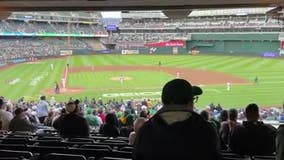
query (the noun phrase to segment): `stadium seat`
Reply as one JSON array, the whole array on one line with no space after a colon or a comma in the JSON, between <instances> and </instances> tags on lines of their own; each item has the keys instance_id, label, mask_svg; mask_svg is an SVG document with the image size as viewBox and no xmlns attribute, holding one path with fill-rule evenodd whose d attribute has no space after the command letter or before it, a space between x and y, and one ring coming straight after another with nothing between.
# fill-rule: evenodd
<instances>
[{"instance_id":1,"label":"stadium seat","mask_svg":"<svg viewBox=\"0 0 284 160\"><path fill-rule=\"evenodd\" d=\"M0 144L0 149L11 150L17 150L21 151L26 149L26 145L22 144Z\"/></svg>"},{"instance_id":2,"label":"stadium seat","mask_svg":"<svg viewBox=\"0 0 284 160\"><path fill-rule=\"evenodd\" d=\"M121 144L127 143L125 141L113 139L110 139L102 141L105 143L123 143Z\"/></svg>"},{"instance_id":3,"label":"stadium seat","mask_svg":"<svg viewBox=\"0 0 284 160\"><path fill-rule=\"evenodd\" d=\"M6 150L0 150L0 157L16 157L20 158L22 157L28 159L29 159L33 158L33 154L30 152L26 151L22 151Z\"/></svg>"},{"instance_id":4,"label":"stadium seat","mask_svg":"<svg viewBox=\"0 0 284 160\"><path fill-rule=\"evenodd\" d=\"M29 142L28 138L3 138L5 139L0 139L2 140L2 144L27 144Z\"/></svg>"},{"instance_id":5,"label":"stadium seat","mask_svg":"<svg viewBox=\"0 0 284 160\"><path fill-rule=\"evenodd\" d=\"M119 149L126 146L130 146L126 143L113 143L103 142L99 142L101 143L96 143L94 144L107 145L109 146L113 149L121 150Z\"/></svg>"},{"instance_id":6,"label":"stadium seat","mask_svg":"<svg viewBox=\"0 0 284 160\"><path fill-rule=\"evenodd\" d=\"M254 155L253 160L275 160L276 159L275 155L271 155L269 156L255 156Z\"/></svg>"},{"instance_id":7,"label":"stadium seat","mask_svg":"<svg viewBox=\"0 0 284 160\"><path fill-rule=\"evenodd\" d=\"M103 157L98 160L131 160L133 159L122 158L108 157Z\"/></svg>"},{"instance_id":8,"label":"stadium seat","mask_svg":"<svg viewBox=\"0 0 284 160\"><path fill-rule=\"evenodd\" d=\"M132 158L132 152L118 151L113 151L112 153L111 151L110 157L114 157L125 158Z\"/></svg>"},{"instance_id":9,"label":"stadium seat","mask_svg":"<svg viewBox=\"0 0 284 160\"><path fill-rule=\"evenodd\" d=\"M49 154L48 154L42 157L42 160L86 160L86 158L82 155L66 154L55 153L51 153Z\"/></svg>"},{"instance_id":10,"label":"stadium seat","mask_svg":"<svg viewBox=\"0 0 284 160\"><path fill-rule=\"evenodd\" d=\"M248 157L236 154L229 151L221 151L222 157L223 155L223 160L246 160Z\"/></svg>"},{"instance_id":11,"label":"stadium seat","mask_svg":"<svg viewBox=\"0 0 284 160\"><path fill-rule=\"evenodd\" d=\"M133 147L126 146L121 148L120 147L120 151L124 151L131 152L133 151Z\"/></svg>"},{"instance_id":12,"label":"stadium seat","mask_svg":"<svg viewBox=\"0 0 284 160\"><path fill-rule=\"evenodd\" d=\"M65 143L60 142L62 141L56 140L34 140L33 143L34 141L35 145L42 146L61 146L65 147L69 145Z\"/></svg>"},{"instance_id":13,"label":"stadium seat","mask_svg":"<svg viewBox=\"0 0 284 160\"><path fill-rule=\"evenodd\" d=\"M70 148L64 152L68 152L68 154L74 154L83 155L87 158L92 157L100 158L101 157L105 157L111 154L113 152L108 151L110 150L104 149L95 149L79 148Z\"/></svg>"},{"instance_id":14,"label":"stadium seat","mask_svg":"<svg viewBox=\"0 0 284 160\"><path fill-rule=\"evenodd\" d=\"M79 148L83 148L96 149L106 149L110 151L112 151L112 148L110 146L106 145L103 145L98 144L94 145L83 145Z\"/></svg>"},{"instance_id":15,"label":"stadium seat","mask_svg":"<svg viewBox=\"0 0 284 160\"><path fill-rule=\"evenodd\" d=\"M39 140L55 140L62 141L63 139L63 138L55 136L40 136L36 139Z\"/></svg>"},{"instance_id":16,"label":"stadium seat","mask_svg":"<svg viewBox=\"0 0 284 160\"><path fill-rule=\"evenodd\" d=\"M67 141L69 142L81 142L94 143L94 139L86 138L72 138Z\"/></svg>"}]
</instances>

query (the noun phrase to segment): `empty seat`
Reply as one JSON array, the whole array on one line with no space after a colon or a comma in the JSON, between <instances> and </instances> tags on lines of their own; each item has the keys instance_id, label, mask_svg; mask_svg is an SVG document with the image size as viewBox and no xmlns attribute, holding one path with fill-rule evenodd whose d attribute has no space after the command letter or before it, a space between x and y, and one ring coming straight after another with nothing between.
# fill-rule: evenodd
<instances>
[{"instance_id":1,"label":"empty seat","mask_svg":"<svg viewBox=\"0 0 284 160\"><path fill-rule=\"evenodd\" d=\"M17 157L21 158L22 157L27 159L31 159L33 156L34 155L30 152L26 151L22 151L6 150L0 150L0 157Z\"/></svg>"},{"instance_id":2,"label":"empty seat","mask_svg":"<svg viewBox=\"0 0 284 160\"><path fill-rule=\"evenodd\" d=\"M108 157L103 157L98 160L131 160L133 159L122 158Z\"/></svg>"},{"instance_id":3,"label":"empty seat","mask_svg":"<svg viewBox=\"0 0 284 160\"><path fill-rule=\"evenodd\" d=\"M221 153L223 157L223 160L244 160L248 159L248 157L236 154L229 151L222 151Z\"/></svg>"},{"instance_id":4,"label":"empty seat","mask_svg":"<svg viewBox=\"0 0 284 160\"><path fill-rule=\"evenodd\" d=\"M29 142L28 138L6 138L2 139L2 144L27 144Z\"/></svg>"},{"instance_id":5,"label":"empty seat","mask_svg":"<svg viewBox=\"0 0 284 160\"><path fill-rule=\"evenodd\" d=\"M39 140L55 140L62 141L63 139L63 138L55 136L40 136L36 139Z\"/></svg>"},{"instance_id":6,"label":"empty seat","mask_svg":"<svg viewBox=\"0 0 284 160\"><path fill-rule=\"evenodd\" d=\"M110 157L126 158L132 158L132 152L120 151L114 151L110 153L109 156Z\"/></svg>"},{"instance_id":7,"label":"empty seat","mask_svg":"<svg viewBox=\"0 0 284 160\"><path fill-rule=\"evenodd\" d=\"M83 148L96 149L106 149L110 151L113 149L109 146L107 145L103 145L97 144L95 145L83 145L79 148Z\"/></svg>"},{"instance_id":8,"label":"empty seat","mask_svg":"<svg viewBox=\"0 0 284 160\"><path fill-rule=\"evenodd\" d=\"M94 143L94 140L89 138L72 138L67 141L69 142L83 142Z\"/></svg>"},{"instance_id":9,"label":"empty seat","mask_svg":"<svg viewBox=\"0 0 284 160\"><path fill-rule=\"evenodd\" d=\"M82 155L66 154L55 153L51 153L49 154L48 154L42 157L42 160L86 160L86 158Z\"/></svg>"},{"instance_id":10,"label":"empty seat","mask_svg":"<svg viewBox=\"0 0 284 160\"><path fill-rule=\"evenodd\" d=\"M107 145L111 147L113 149L117 149L118 150L123 147L129 146L131 146L126 143L111 143L101 142L99 143L95 143L97 146L97 144L102 145Z\"/></svg>"},{"instance_id":11,"label":"empty seat","mask_svg":"<svg viewBox=\"0 0 284 160\"><path fill-rule=\"evenodd\" d=\"M254 156L254 160L275 160L276 158L276 156L274 155L269 155L267 156Z\"/></svg>"},{"instance_id":12,"label":"empty seat","mask_svg":"<svg viewBox=\"0 0 284 160\"><path fill-rule=\"evenodd\" d=\"M41 146L67 146L67 144L60 142L62 141L56 140L35 140L33 141L36 145Z\"/></svg>"},{"instance_id":13,"label":"empty seat","mask_svg":"<svg viewBox=\"0 0 284 160\"><path fill-rule=\"evenodd\" d=\"M127 146L120 148L120 151L124 151L131 152L133 151L133 147Z\"/></svg>"},{"instance_id":14,"label":"empty seat","mask_svg":"<svg viewBox=\"0 0 284 160\"><path fill-rule=\"evenodd\" d=\"M102 142L107 143L118 143L127 144L125 141L121 140L107 139L109 140L105 140Z\"/></svg>"},{"instance_id":15,"label":"empty seat","mask_svg":"<svg viewBox=\"0 0 284 160\"><path fill-rule=\"evenodd\" d=\"M22 144L0 144L0 149L9 150L20 150L21 151L26 149L26 145Z\"/></svg>"},{"instance_id":16,"label":"empty seat","mask_svg":"<svg viewBox=\"0 0 284 160\"><path fill-rule=\"evenodd\" d=\"M95 149L79 148L68 148L70 149L66 150L68 153L73 154L83 155L87 158L92 157L99 158L108 156L112 153L109 150L105 149Z\"/></svg>"}]
</instances>

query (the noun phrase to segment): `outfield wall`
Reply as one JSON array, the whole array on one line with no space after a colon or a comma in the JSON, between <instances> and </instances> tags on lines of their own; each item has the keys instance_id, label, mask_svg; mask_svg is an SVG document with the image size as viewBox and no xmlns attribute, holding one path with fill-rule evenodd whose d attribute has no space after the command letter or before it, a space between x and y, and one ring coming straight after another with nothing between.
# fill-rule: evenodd
<instances>
[{"instance_id":1,"label":"outfield wall","mask_svg":"<svg viewBox=\"0 0 284 160\"><path fill-rule=\"evenodd\" d=\"M192 48L198 49L197 50L202 53L210 53L241 54L245 54L258 55L264 52L279 52L280 44L279 37L279 33L195 33L191 35L192 39L187 41L186 47L189 52Z\"/></svg>"}]
</instances>

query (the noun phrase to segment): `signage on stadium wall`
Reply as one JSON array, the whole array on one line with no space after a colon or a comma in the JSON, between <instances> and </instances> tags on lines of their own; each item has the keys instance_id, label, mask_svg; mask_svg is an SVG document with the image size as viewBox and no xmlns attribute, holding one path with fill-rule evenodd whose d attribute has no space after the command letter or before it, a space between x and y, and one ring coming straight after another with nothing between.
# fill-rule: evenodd
<instances>
[{"instance_id":1,"label":"signage on stadium wall","mask_svg":"<svg viewBox=\"0 0 284 160\"><path fill-rule=\"evenodd\" d=\"M161 96L161 91L157 91L159 92L135 92L119 93L107 93L102 95L102 97L110 98L111 97L146 97L157 96Z\"/></svg>"},{"instance_id":2,"label":"signage on stadium wall","mask_svg":"<svg viewBox=\"0 0 284 160\"><path fill-rule=\"evenodd\" d=\"M260 56L270 58L275 58L279 57L279 53L275 52L264 52L260 54L262 55Z\"/></svg>"},{"instance_id":3,"label":"signage on stadium wall","mask_svg":"<svg viewBox=\"0 0 284 160\"><path fill-rule=\"evenodd\" d=\"M107 31L116 31L117 30L117 26L115 25L107 25L106 28Z\"/></svg>"},{"instance_id":4,"label":"signage on stadium wall","mask_svg":"<svg viewBox=\"0 0 284 160\"><path fill-rule=\"evenodd\" d=\"M172 40L168 41L162 42L153 43L149 43L145 44L145 46L150 47L185 47L186 43L184 40Z\"/></svg>"},{"instance_id":5,"label":"signage on stadium wall","mask_svg":"<svg viewBox=\"0 0 284 160\"><path fill-rule=\"evenodd\" d=\"M139 54L139 50L121 50L121 54L125 55L130 54Z\"/></svg>"}]
</instances>

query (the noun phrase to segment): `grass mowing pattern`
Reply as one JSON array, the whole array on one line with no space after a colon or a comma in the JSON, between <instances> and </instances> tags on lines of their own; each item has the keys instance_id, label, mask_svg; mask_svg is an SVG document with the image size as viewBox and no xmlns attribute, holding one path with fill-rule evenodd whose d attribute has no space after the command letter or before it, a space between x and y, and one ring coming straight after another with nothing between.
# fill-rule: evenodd
<instances>
[{"instance_id":1,"label":"grass mowing pattern","mask_svg":"<svg viewBox=\"0 0 284 160\"><path fill-rule=\"evenodd\" d=\"M91 56L75 56L64 59L51 59L43 61L39 64L19 64L7 70L0 72L1 79L0 84L1 85L0 94L12 99L16 99L22 96L30 97L32 99L37 99L43 89L54 87L54 81L60 81L63 68L69 63L71 67L90 66L102 66L119 65L123 66L128 65L157 66L159 60L163 66L199 69L221 72L235 75L247 79L252 82L256 75L259 79L259 84L241 85L232 85L232 91L226 91L226 85L212 86L203 86L204 94L201 96L197 105L203 107L212 102L231 107L242 107L251 102L255 102L263 106L282 105L284 97L284 59L266 59L255 57L244 57L226 56L204 55L193 56L187 55L110 55L95 55ZM87 88L86 92L74 95L56 95L57 100L67 100L69 96L80 98L87 97L101 97L103 93L143 92L144 91L159 91L165 82L174 77L165 73L157 72L146 72L142 71L136 72L131 71L122 73L114 72L107 72L95 73L87 72L74 74L70 74L68 80L68 85L74 87L82 87ZM121 74L135 78L133 80L127 81L122 85L118 82L109 81L110 76L118 76ZM7 80L11 80L19 78L19 82L12 85L7 84ZM42 76L42 78L33 86L30 85L32 80ZM55 67L54 71L49 70L52 62ZM123 97L126 98L143 98L141 97Z\"/></svg>"}]
</instances>

